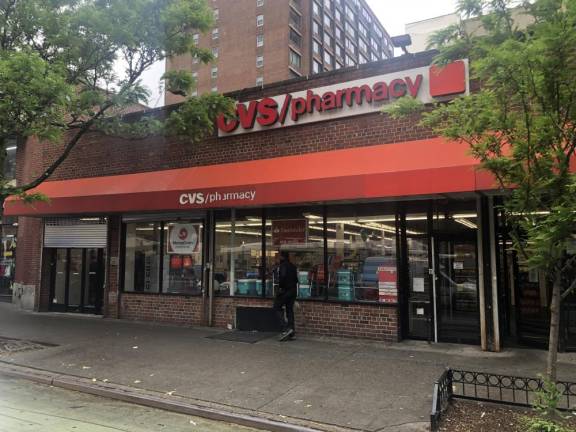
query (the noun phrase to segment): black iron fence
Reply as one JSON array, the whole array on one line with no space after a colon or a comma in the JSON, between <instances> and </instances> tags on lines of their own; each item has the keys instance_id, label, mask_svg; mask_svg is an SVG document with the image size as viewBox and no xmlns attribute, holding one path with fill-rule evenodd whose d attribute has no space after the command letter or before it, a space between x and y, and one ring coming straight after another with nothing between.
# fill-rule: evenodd
<instances>
[{"instance_id":1,"label":"black iron fence","mask_svg":"<svg viewBox=\"0 0 576 432\"><path fill-rule=\"evenodd\" d=\"M437 431L440 419L452 399L463 399L526 407L530 407L534 405L539 391L543 390L544 382L538 378L531 378L452 369L447 369L434 386L433 403L431 417L431 431ZM560 381L556 384L561 396L558 409L563 410L576 410L576 383Z\"/></svg>"}]
</instances>

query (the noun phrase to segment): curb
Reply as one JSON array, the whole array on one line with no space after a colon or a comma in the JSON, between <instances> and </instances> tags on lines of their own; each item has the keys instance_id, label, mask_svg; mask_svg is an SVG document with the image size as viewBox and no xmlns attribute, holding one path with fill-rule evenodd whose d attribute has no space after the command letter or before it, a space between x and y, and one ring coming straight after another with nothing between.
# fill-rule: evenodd
<instances>
[{"instance_id":1,"label":"curb","mask_svg":"<svg viewBox=\"0 0 576 432\"><path fill-rule=\"evenodd\" d=\"M216 408L207 407L192 403L185 398L176 396L167 397L157 392L149 391L107 382L95 381L85 378L0 362L0 374L16 378L24 379L42 384L85 393L135 404L182 414L235 424L257 429L274 432L302 432L351 431L355 429L347 429L326 425L326 429L319 425L315 425L316 428L279 421L253 415L237 413Z\"/></svg>"}]
</instances>

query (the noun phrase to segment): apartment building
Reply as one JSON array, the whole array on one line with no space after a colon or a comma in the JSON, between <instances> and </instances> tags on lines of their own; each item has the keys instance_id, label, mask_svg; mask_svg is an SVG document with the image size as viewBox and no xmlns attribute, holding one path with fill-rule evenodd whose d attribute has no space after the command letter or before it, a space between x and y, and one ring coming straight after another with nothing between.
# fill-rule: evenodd
<instances>
[{"instance_id":1,"label":"apartment building","mask_svg":"<svg viewBox=\"0 0 576 432\"><path fill-rule=\"evenodd\" d=\"M210 0L214 11L215 27L206 34L194 34L195 39L200 47L211 50L215 60L209 64L202 64L189 54L169 59L166 64L166 70L191 70L198 82L194 95L213 91L223 93L289 79L390 58L394 55L390 37L368 5L364 0ZM180 102L184 98L167 93L165 101L169 104Z\"/></svg>"}]
</instances>

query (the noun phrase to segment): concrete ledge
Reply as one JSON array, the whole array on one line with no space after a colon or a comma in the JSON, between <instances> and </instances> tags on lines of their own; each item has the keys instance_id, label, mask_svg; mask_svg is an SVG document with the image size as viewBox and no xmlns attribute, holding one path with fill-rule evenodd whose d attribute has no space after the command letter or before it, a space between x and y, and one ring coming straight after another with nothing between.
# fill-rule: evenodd
<instances>
[{"instance_id":1,"label":"concrete ledge","mask_svg":"<svg viewBox=\"0 0 576 432\"><path fill-rule=\"evenodd\" d=\"M252 413L242 409L237 410L232 407L227 411L225 406L210 406L207 402L188 399L174 395L166 395L156 392L100 381L22 366L0 361L0 374L66 389L94 395L163 410L230 423L273 432L345 432L358 431L358 429L350 429L332 425L317 424L294 418L286 418L281 421L266 417L266 414Z\"/></svg>"}]
</instances>

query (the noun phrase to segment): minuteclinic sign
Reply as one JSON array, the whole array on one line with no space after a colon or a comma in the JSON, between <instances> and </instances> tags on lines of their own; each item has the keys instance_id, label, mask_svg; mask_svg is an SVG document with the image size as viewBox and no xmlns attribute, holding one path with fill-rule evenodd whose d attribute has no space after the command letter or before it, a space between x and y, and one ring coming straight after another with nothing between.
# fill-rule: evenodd
<instances>
[{"instance_id":1,"label":"minuteclinic sign","mask_svg":"<svg viewBox=\"0 0 576 432\"><path fill-rule=\"evenodd\" d=\"M200 225L196 224L174 224L168 226L168 233L167 254L177 254L181 255L185 254L189 255L198 251L199 241Z\"/></svg>"},{"instance_id":2,"label":"minuteclinic sign","mask_svg":"<svg viewBox=\"0 0 576 432\"><path fill-rule=\"evenodd\" d=\"M237 104L234 118L219 117L217 121L220 137L243 133L254 132L370 113L380 110L384 105L404 96L410 96L419 100L423 103L430 103L441 100L446 100L469 92L468 69L468 61L462 60L443 67L430 66L378 76L282 95Z\"/></svg>"}]
</instances>

